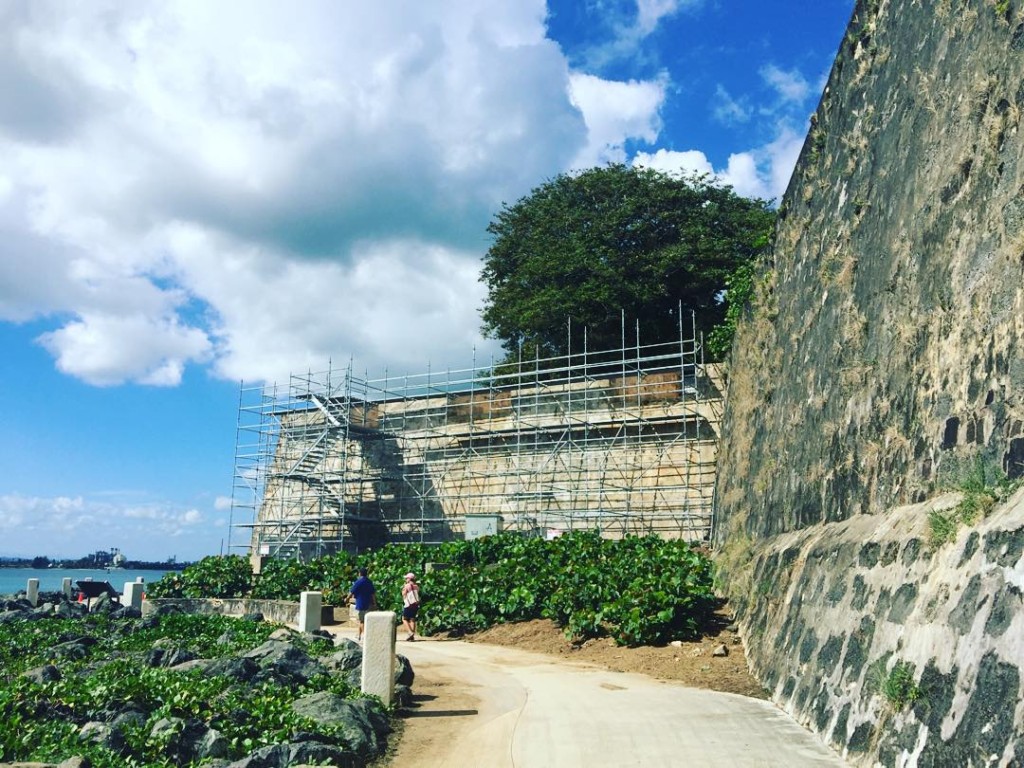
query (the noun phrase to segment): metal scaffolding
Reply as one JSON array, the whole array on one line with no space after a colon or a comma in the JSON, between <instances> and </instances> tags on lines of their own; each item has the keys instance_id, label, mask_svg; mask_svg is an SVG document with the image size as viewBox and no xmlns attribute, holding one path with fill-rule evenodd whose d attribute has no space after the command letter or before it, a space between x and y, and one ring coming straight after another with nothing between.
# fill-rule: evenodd
<instances>
[{"instance_id":1,"label":"metal scaffolding","mask_svg":"<svg viewBox=\"0 0 1024 768\"><path fill-rule=\"evenodd\" d=\"M231 528L249 529L250 535L228 547L273 556L315 557L339 550L359 551L389 542L439 542L465 536L468 521L492 521L496 528L544 536L571 529L598 529L609 538L636 532L703 542L709 536L722 385L718 366L704 363L702 343L694 331L684 338L682 322L678 341L641 346L638 331L635 343L616 350L583 350L552 358L518 359L515 363L377 379L355 376L351 367L291 376L288 385L242 386L240 394Z\"/></svg>"}]
</instances>

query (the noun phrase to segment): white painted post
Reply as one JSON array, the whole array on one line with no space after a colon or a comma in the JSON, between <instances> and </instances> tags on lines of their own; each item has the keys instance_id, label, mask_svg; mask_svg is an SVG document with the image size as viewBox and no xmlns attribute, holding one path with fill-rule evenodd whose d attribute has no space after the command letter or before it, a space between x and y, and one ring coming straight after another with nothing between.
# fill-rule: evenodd
<instances>
[{"instance_id":1,"label":"white painted post","mask_svg":"<svg viewBox=\"0 0 1024 768\"><path fill-rule=\"evenodd\" d=\"M297 625L297 629L302 632L313 632L320 629L320 625L322 604L322 593L318 591L303 591L300 595L300 604Z\"/></svg>"},{"instance_id":2,"label":"white painted post","mask_svg":"<svg viewBox=\"0 0 1024 768\"><path fill-rule=\"evenodd\" d=\"M69 577L64 577L62 580L62 592L67 600L71 601L72 597L72 579Z\"/></svg>"},{"instance_id":3,"label":"white painted post","mask_svg":"<svg viewBox=\"0 0 1024 768\"><path fill-rule=\"evenodd\" d=\"M38 606L39 578L29 578L27 581L27 598L33 607Z\"/></svg>"},{"instance_id":4,"label":"white painted post","mask_svg":"<svg viewBox=\"0 0 1024 768\"><path fill-rule=\"evenodd\" d=\"M143 586L140 582L125 582L122 597L122 605L135 608L141 611Z\"/></svg>"},{"instance_id":5,"label":"white painted post","mask_svg":"<svg viewBox=\"0 0 1024 768\"><path fill-rule=\"evenodd\" d=\"M396 614L391 611L375 611L366 613L364 629L361 680L361 690L366 693L378 696L386 706L390 706L394 695L395 674Z\"/></svg>"}]
</instances>

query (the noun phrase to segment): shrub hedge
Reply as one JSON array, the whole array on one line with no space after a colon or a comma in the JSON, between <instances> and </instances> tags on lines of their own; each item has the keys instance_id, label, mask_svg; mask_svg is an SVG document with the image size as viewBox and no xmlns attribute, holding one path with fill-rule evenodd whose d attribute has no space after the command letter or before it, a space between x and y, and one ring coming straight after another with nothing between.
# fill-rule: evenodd
<instances>
[{"instance_id":1,"label":"shrub hedge","mask_svg":"<svg viewBox=\"0 0 1024 768\"><path fill-rule=\"evenodd\" d=\"M549 541L510 533L436 545L390 545L355 557L344 552L309 562L270 560L262 574L254 577L246 559L236 556L207 558L177 574L170 574L149 586L148 593L155 597L251 597L297 599L301 590L320 589L328 604L341 604L360 566L367 567L376 586L380 609L400 611L403 575L410 570L419 576L423 606L419 628L425 634L478 631L499 623L550 617L574 639L609 636L622 645L656 644L699 635L715 605L712 562L706 555L684 542L664 540L654 536L603 539L595 532L570 532ZM424 573L426 563L443 563L446 567Z\"/></svg>"}]
</instances>

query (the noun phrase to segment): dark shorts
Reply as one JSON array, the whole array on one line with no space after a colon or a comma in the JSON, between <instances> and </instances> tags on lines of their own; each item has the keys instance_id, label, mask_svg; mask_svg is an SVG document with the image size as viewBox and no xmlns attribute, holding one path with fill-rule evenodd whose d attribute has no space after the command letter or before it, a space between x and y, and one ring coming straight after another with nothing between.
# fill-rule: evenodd
<instances>
[{"instance_id":1,"label":"dark shorts","mask_svg":"<svg viewBox=\"0 0 1024 768\"><path fill-rule=\"evenodd\" d=\"M358 621L361 623L365 623L365 617L368 612L368 610L359 610L358 613Z\"/></svg>"},{"instance_id":2,"label":"dark shorts","mask_svg":"<svg viewBox=\"0 0 1024 768\"><path fill-rule=\"evenodd\" d=\"M403 607L402 615L403 619L416 619L418 614L419 606L418 604L414 604L414 605Z\"/></svg>"}]
</instances>

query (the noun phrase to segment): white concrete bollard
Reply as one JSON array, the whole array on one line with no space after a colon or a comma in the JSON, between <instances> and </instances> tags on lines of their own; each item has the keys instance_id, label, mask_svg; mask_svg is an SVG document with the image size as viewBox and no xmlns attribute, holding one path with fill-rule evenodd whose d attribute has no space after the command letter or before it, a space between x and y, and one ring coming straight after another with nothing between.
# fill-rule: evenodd
<instances>
[{"instance_id":1,"label":"white concrete bollard","mask_svg":"<svg viewBox=\"0 0 1024 768\"><path fill-rule=\"evenodd\" d=\"M69 602L72 598L72 579L69 577L64 577L62 580L62 585L61 590L67 600L68 598Z\"/></svg>"},{"instance_id":2,"label":"white concrete bollard","mask_svg":"<svg viewBox=\"0 0 1024 768\"><path fill-rule=\"evenodd\" d=\"M142 603L143 584L139 582L125 582L122 597L122 605L135 608L141 611Z\"/></svg>"},{"instance_id":3,"label":"white concrete bollard","mask_svg":"<svg viewBox=\"0 0 1024 768\"><path fill-rule=\"evenodd\" d=\"M361 690L366 693L378 696L386 706L390 706L393 699L395 678L396 613L389 611L375 611L366 613L364 629L361 680Z\"/></svg>"},{"instance_id":4,"label":"white concrete bollard","mask_svg":"<svg viewBox=\"0 0 1024 768\"><path fill-rule=\"evenodd\" d=\"M39 578L29 578L27 581L27 586L26 591L28 600L34 607L38 605L39 583Z\"/></svg>"},{"instance_id":5,"label":"white concrete bollard","mask_svg":"<svg viewBox=\"0 0 1024 768\"><path fill-rule=\"evenodd\" d=\"M297 629L302 632L313 632L320 629L320 625L322 604L322 593L318 591L305 591L300 594L300 601L297 625Z\"/></svg>"}]
</instances>

